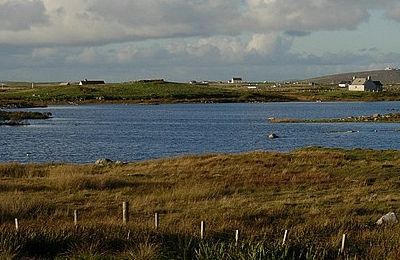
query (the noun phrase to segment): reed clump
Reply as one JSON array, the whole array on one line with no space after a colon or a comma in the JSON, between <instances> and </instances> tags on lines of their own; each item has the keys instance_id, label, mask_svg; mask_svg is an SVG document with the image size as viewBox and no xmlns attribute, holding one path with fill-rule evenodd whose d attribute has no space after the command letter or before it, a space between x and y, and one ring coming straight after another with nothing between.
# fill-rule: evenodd
<instances>
[{"instance_id":1,"label":"reed clump","mask_svg":"<svg viewBox=\"0 0 400 260\"><path fill-rule=\"evenodd\" d=\"M398 259L400 243L399 224L379 226L374 223L378 218L391 211L399 213L400 200L399 189L400 151L348 150L316 148L307 148L288 153L256 152L229 155L219 154L181 157L140 162L123 165L61 165L5 164L0 165L0 256L8 258L49 258L102 259L107 258L160 259L329 259L357 257L365 259ZM122 224L122 201L128 202L130 207L129 222ZM338 252L343 234L347 235L345 251L339 256ZM206 221L205 238L200 239L200 221ZM154 215L157 211L159 215L159 228L154 228ZM287 241L282 246L283 230L289 230ZM14 222L16 217L20 223L19 231L15 231ZM240 231L239 241L235 243L235 229ZM75 209L78 217L76 227L73 218Z\"/></svg>"}]
</instances>

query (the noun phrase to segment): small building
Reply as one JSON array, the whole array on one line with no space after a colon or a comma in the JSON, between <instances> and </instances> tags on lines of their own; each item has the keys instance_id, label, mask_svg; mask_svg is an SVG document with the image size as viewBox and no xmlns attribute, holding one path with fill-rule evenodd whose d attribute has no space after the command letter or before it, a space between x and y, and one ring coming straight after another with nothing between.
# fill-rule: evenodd
<instances>
[{"instance_id":1,"label":"small building","mask_svg":"<svg viewBox=\"0 0 400 260\"><path fill-rule=\"evenodd\" d=\"M349 86L349 84L350 86L352 82L350 81L343 81L339 82L338 86L341 88L348 88Z\"/></svg>"},{"instance_id":2,"label":"small building","mask_svg":"<svg viewBox=\"0 0 400 260\"><path fill-rule=\"evenodd\" d=\"M105 81L103 80L88 80L86 79L79 82L79 84L80 86L85 85L96 85L105 84Z\"/></svg>"},{"instance_id":3,"label":"small building","mask_svg":"<svg viewBox=\"0 0 400 260\"><path fill-rule=\"evenodd\" d=\"M243 82L242 78L238 77L233 77L232 79L228 81L230 84L241 84Z\"/></svg>"},{"instance_id":4,"label":"small building","mask_svg":"<svg viewBox=\"0 0 400 260\"><path fill-rule=\"evenodd\" d=\"M362 91L379 92L383 90L383 84L379 81L373 81L371 78L371 76L366 77L368 78L359 78L353 77L353 81L352 82L350 86L349 84L349 91Z\"/></svg>"},{"instance_id":5,"label":"small building","mask_svg":"<svg viewBox=\"0 0 400 260\"><path fill-rule=\"evenodd\" d=\"M63 82L59 83L59 86L69 86L70 84L70 82Z\"/></svg>"}]
</instances>

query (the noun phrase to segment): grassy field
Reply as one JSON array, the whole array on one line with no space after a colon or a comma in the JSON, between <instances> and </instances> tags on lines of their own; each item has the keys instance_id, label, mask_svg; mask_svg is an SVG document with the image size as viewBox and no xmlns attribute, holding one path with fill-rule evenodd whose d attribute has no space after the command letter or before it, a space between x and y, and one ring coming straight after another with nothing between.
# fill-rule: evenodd
<instances>
[{"instance_id":1,"label":"grassy field","mask_svg":"<svg viewBox=\"0 0 400 260\"><path fill-rule=\"evenodd\" d=\"M274 88L269 84L259 84L256 89L249 89L245 86L234 86L225 84L216 84L208 86L201 86L182 83L154 82L132 82L113 84L77 86L79 85L64 86L45 84L39 84L32 88L28 86L17 85L4 89L0 89L0 105L5 106L9 104L32 105L41 105L73 103L156 103L213 102L263 102L286 101L370 101L393 100L400 100L400 91L397 86L387 87L385 92L379 93L357 92L353 92L329 86L308 86L290 85Z\"/></svg>"},{"instance_id":2,"label":"grassy field","mask_svg":"<svg viewBox=\"0 0 400 260\"><path fill-rule=\"evenodd\" d=\"M148 83L135 82L129 83L79 86L75 85L67 86L38 86L34 88L24 87L16 87L7 89L0 92L0 104L15 103L22 103L40 105L64 103L70 102L79 103L102 103L106 102L117 103L167 103L200 102L244 102L267 101L290 101L293 99L283 95L267 92L253 92L249 91L245 88L237 88L218 86L199 86L181 83L170 83L166 82L156 83Z\"/></svg>"},{"instance_id":3,"label":"grassy field","mask_svg":"<svg viewBox=\"0 0 400 260\"><path fill-rule=\"evenodd\" d=\"M400 225L376 226L375 221L384 214L393 211L397 213L400 205L400 175L400 151L345 150L314 148L307 148L288 153L257 152L229 155L221 154L183 157L140 162L121 165L72 165L0 164L0 258L23 258L128 259L355 259L400 259ZM122 201L130 202L130 219L127 225L122 224ZM342 234L348 237L344 254L338 256ZM200 221L206 222L205 239L200 239ZM160 225L158 229L154 228L154 212L160 213ZM281 246L284 229L289 229L287 245ZM73 210L78 210L78 229L73 226ZM234 244L235 230L240 230L239 244ZM14 218L19 219L19 232L15 231Z\"/></svg>"}]
</instances>

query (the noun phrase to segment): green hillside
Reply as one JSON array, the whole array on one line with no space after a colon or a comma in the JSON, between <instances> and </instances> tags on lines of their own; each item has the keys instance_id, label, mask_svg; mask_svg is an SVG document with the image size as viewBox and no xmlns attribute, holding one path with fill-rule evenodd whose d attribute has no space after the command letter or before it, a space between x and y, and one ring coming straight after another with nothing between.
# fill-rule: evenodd
<instances>
[{"instance_id":1,"label":"green hillside","mask_svg":"<svg viewBox=\"0 0 400 260\"><path fill-rule=\"evenodd\" d=\"M353 76L360 77L366 77L371 76L373 80L377 80L381 81L384 85L391 84L396 84L400 83L400 70L377 70L375 71L371 71L355 72L339 74L323 76L309 79L306 81L315 82L321 84L337 84L341 81L351 81Z\"/></svg>"}]
</instances>

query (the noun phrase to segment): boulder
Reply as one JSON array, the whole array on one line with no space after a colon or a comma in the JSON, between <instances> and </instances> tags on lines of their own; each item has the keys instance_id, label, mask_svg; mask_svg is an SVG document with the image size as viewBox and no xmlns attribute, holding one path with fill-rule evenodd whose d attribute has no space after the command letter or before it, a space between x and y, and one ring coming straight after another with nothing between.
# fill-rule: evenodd
<instances>
[{"instance_id":1,"label":"boulder","mask_svg":"<svg viewBox=\"0 0 400 260\"><path fill-rule=\"evenodd\" d=\"M376 223L377 225L388 224L393 224L398 223L398 219L395 213L393 212L389 212L381 217Z\"/></svg>"},{"instance_id":2,"label":"boulder","mask_svg":"<svg viewBox=\"0 0 400 260\"><path fill-rule=\"evenodd\" d=\"M118 160L113 163L116 165L125 165L126 163L122 161Z\"/></svg>"},{"instance_id":3,"label":"boulder","mask_svg":"<svg viewBox=\"0 0 400 260\"><path fill-rule=\"evenodd\" d=\"M105 158L101 159L96 160L95 165L100 165L102 166L112 164L113 162L112 160Z\"/></svg>"}]
</instances>

